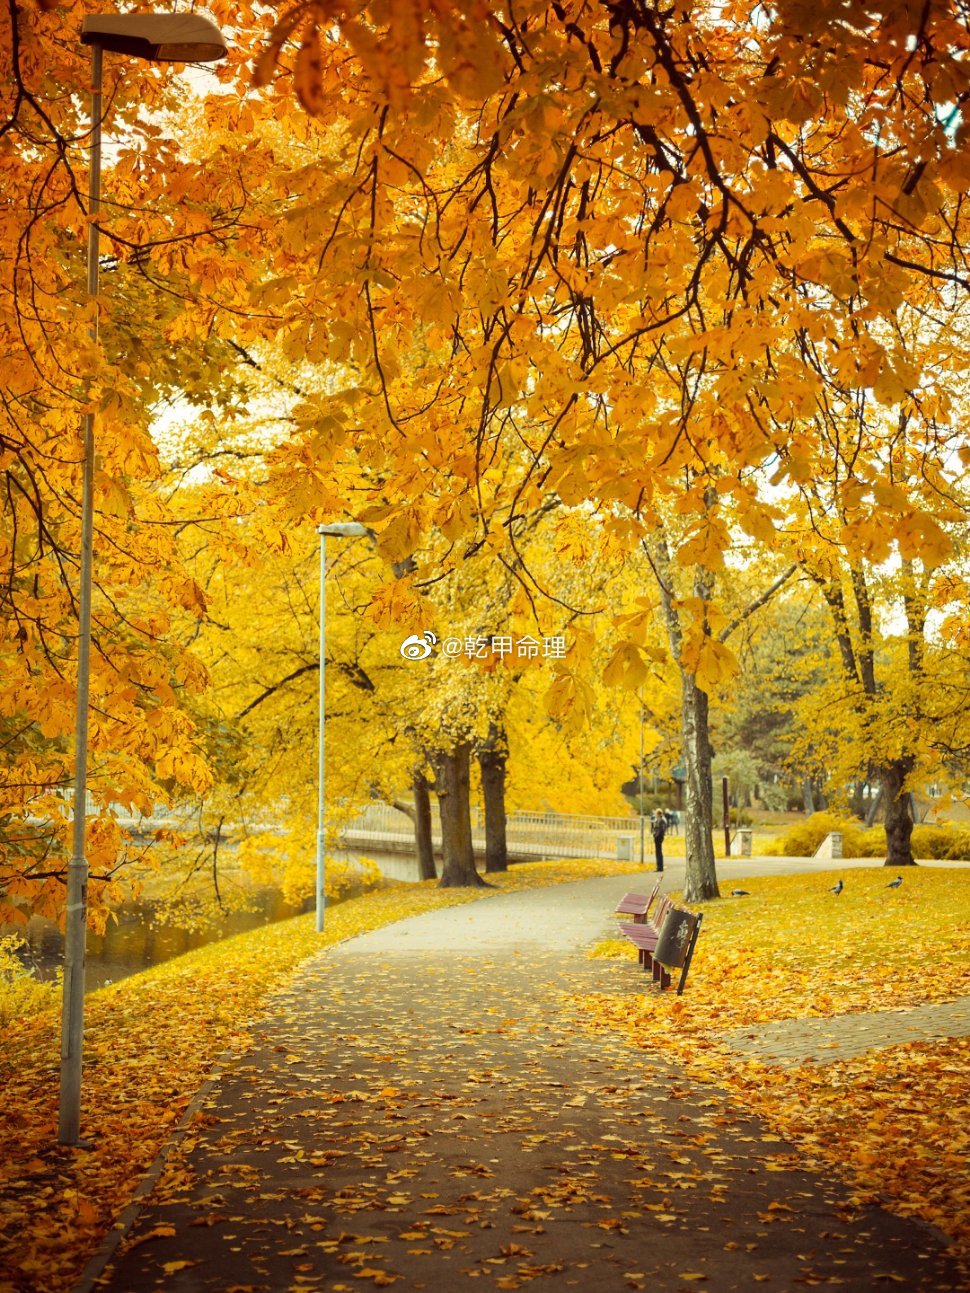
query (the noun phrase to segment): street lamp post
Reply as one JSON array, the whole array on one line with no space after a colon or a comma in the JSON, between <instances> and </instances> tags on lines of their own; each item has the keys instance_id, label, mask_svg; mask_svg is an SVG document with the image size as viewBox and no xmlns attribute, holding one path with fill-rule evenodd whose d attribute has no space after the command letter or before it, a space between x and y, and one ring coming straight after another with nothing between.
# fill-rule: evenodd
<instances>
[{"instance_id":1,"label":"street lamp post","mask_svg":"<svg viewBox=\"0 0 970 1293\"><path fill-rule=\"evenodd\" d=\"M317 531L320 537L320 558L319 655L318 770L318 811L316 845L316 932L322 932L324 928L325 902L325 843L326 821L325 786L325 701L326 581L326 537L354 538L367 536L369 532L365 526L356 522L321 524Z\"/></svg>"},{"instance_id":2,"label":"street lamp post","mask_svg":"<svg viewBox=\"0 0 970 1293\"><path fill-rule=\"evenodd\" d=\"M639 740L640 744L639 757L638 796L639 818L639 859L641 868L645 867L645 824L643 798L644 750L644 705L641 691L639 698Z\"/></svg>"},{"instance_id":3,"label":"street lamp post","mask_svg":"<svg viewBox=\"0 0 970 1293\"><path fill-rule=\"evenodd\" d=\"M88 871L85 852L87 801L92 577L93 573L93 486L95 470L94 416L89 412L82 417L83 464L79 585L78 658L72 853L68 865L64 978L63 991L59 1120L59 1141L70 1146L79 1143L82 1066L87 890ZM81 42L92 47L92 98L87 256L87 294L96 303L99 286L99 227L96 218L100 210L102 85L102 58L104 49L157 62L206 62L224 58L228 49L218 29L208 19L190 14L90 15L83 20ZM97 313L89 327L92 340L98 339Z\"/></svg>"}]
</instances>

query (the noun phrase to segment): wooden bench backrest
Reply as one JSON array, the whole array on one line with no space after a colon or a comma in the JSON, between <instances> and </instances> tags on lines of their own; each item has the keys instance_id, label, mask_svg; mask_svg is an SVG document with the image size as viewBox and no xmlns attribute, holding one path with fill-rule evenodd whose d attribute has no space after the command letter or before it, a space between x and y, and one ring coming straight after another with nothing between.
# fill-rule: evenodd
<instances>
[{"instance_id":1,"label":"wooden bench backrest","mask_svg":"<svg viewBox=\"0 0 970 1293\"><path fill-rule=\"evenodd\" d=\"M673 905L672 899L668 895L663 895L658 898L653 919L653 924L659 929L662 925L669 911Z\"/></svg>"},{"instance_id":2,"label":"wooden bench backrest","mask_svg":"<svg viewBox=\"0 0 970 1293\"><path fill-rule=\"evenodd\" d=\"M615 909L614 914L627 914L642 917L646 916L659 891L661 882L658 880L649 894L625 893Z\"/></svg>"}]
</instances>

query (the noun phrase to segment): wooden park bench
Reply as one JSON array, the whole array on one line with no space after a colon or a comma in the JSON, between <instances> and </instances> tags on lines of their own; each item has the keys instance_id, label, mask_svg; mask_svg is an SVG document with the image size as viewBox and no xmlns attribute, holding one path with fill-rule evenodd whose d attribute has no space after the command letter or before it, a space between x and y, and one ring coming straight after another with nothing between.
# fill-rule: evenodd
<instances>
[{"instance_id":1,"label":"wooden park bench","mask_svg":"<svg viewBox=\"0 0 970 1293\"><path fill-rule=\"evenodd\" d=\"M703 915L675 905L668 899L660 899L657 906L657 926L650 924L625 924L620 927L638 950L638 960L645 970L652 970L654 981L660 984L661 989L669 988L672 981L672 971L679 969L681 973L677 989L677 996L683 993Z\"/></svg>"},{"instance_id":2,"label":"wooden park bench","mask_svg":"<svg viewBox=\"0 0 970 1293\"><path fill-rule=\"evenodd\" d=\"M649 905L641 910L640 914L636 915L633 922L620 922L620 929L625 934L632 930L646 936L651 934L658 935L667 911L672 904L672 899L666 895L660 895L656 900L656 904L651 912Z\"/></svg>"},{"instance_id":3,"label":"wooden park bench","mask_svg":"<svg viewBox=\"0 0 970 1293\"><path fill-rule=\"evenodd\" d=\"M615 915L632 915L635 923L643 924L647 923L648 915L651 906L656 898L660 888L661 883L658 879L649 895L630 893L625 894L615 909Z\"/></svg>"}]
</instances>

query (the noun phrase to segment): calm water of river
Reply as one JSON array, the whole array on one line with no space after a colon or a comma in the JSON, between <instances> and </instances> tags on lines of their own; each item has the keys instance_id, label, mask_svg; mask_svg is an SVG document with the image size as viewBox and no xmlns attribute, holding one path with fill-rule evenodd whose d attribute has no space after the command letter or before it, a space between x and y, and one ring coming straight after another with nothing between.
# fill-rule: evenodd
<instances>
[{"instance_id":1,"label":"calm water of river","mask_svg":"<svg viewBox=\"0 0 970 1293\"><path fill-rule=\"evenodd\" d=\"M87 991L120 979L203 945L295 915L312 907L312 898L299 907L286 903L278 890L266 889L253 894L253 911L232 914L209 926L198 930L187 930L170 924L155 922L152 905L147 903L128 903L117 910L118 922L109 924L103 936L88 931L85 985ZM63 963L64 937L53 922L34 916L27 925L0 931L20 934L26 938L29 950L25 949L24 958L40 979L52 980Z\"/></svg>"},{"instance_id":2,"label":"calm water of river","mask_svg":"<svg viewBox=\"0 0 970 1293\"><path fill-rule=\"evenodd\" d=\"M286 903L280 890L268 887L249 895L253 910L231 914L205 928L188 930L168 922L156 921L153 903L126 903L117 909L117 922L110 922L103 936L88 930L85 983L86 992L126 977L199 947L312 909L315 901L311 896L298 906ZM22 959L40 980L52 980L63 963L64 938L55 923L35 916L26 926L0 927L0 935L12 933L28 940ZM418 880L416 859L369 851L367 860L376 862L388 880ZM340 862L359 863L363 860L355 852L335 851L333 857ZM370 884L351 887L340 899L328 899L329 906L366 891Z\"/></svg>"}]
</instances>

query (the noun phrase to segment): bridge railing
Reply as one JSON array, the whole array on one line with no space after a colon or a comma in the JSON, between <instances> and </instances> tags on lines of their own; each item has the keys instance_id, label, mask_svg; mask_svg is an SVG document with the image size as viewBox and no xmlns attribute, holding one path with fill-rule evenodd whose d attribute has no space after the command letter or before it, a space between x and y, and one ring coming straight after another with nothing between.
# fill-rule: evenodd
<instances>
[{"instance_id":1,"label":"bridge railing","mask_svg":"<svg viewBox=\"0 0 970 1293\"><path fill-rule=\"evenodd\" d=\"M638 817L565 814L548 811L518 811L506 815L506 834L510 854L522 857L635 857L641 822ZM349 851L387 847L393 852L411 852L414 840L413 821L406 813L386 802L374 802L364 806L340 831L341 845ZM120 818L121 825L135 831L146 831L165 826L177 829L191 829L191 823L171 814L149 818ZM479 850L484 848L485 836L484 819L480 808L472 807L472 841ZM438 847L441 842L440 820L437 803L432 801L432 841ZM269 822L256 827L251 822L246 829L280 829ZM226 827L231 835L238 827Z\"/></svg>"},{"instance_id":2,"label":"bridge railing","mask_svg":"<svg viewBox=\"0 0 970 1293\"><path fill-rule=\"evenodd\" d=\"M506 820L507 841L510 852L533 856L613 857L632 856L633 839L639 832L639 818L565 814L550 812L525 811L509 813ZM346 847L395 842L402 843L413 838L413 822L406 813L386 803L374 803L364 807L358 816L345 827L342 836ZM484 822L480 809L472 810L473 843L484 845ZM441 831L437 805L432 804L432 839L435 844L441 844Z\"/></svg>"}]
</instances>

